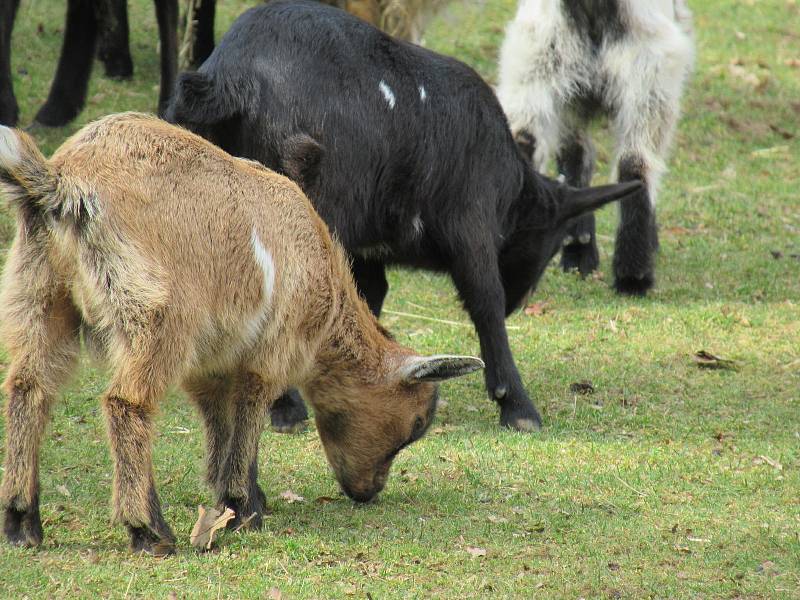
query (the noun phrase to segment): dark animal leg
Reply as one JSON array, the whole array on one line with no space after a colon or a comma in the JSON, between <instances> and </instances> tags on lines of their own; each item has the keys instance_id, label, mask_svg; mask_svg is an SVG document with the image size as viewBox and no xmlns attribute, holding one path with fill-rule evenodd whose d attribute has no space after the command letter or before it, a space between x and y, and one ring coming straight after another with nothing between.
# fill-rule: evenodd
<instances>
[{"instance_id":1,"label":"dark animal leg","mask_svg":"<svg viewBox=\"0 0 800 600\"><path fill-rule=\"evenodd\" d=\"M56 74L47 99L36 115L35 121L42 125L51 127L62 126L74 119L84 106L95 50L97 34L97 25L94 4L91 0L68 0L67 15L64 38Z\"/></svg>"},{"instance_id":2,"label":"dark animal leg","mask_svg":"<svg viewBox=\"0 0 800 600\"><path fill-rule=\"evenodd\" d=\"M352 263L352 271L357 288L367 303L372 313L379 318L385 297L388 291L388 283L386 277L384 264L381 262L366 260L355 256Z\"/></svg>"},{"instance_id":3,"label":"dark animal leg","mask_svg":"<svg viewBox=\"0 0 800 600\"><path fill-rule=\"evenodd\" d=\"M11 72L11 38L19 0L6 0L0 4L0 124L10 126L16 125L18 118L18 105L13 90L13 78Z\"/></svg>"},{"instance_id":4,"label":"dark animal leg","mask_svg":"<svg viewBox=\"0 0 800 600\"><path fill-rule=\"evenodd\" d=\"M196 22L195 37L192 56L192 66L196 68L200 66L210 55L214 48L214 32L215 10L216 0L201 0L201 1L195 12L194 18Z\"/></svg>"},{"instance_id":5,"label":"dark animal leg","mask_svg":"<svg viewBox=\"0 0 800 600\"><path fill-rule=\"evenodd\" d=\"M501 409L500 422L502 426L521 431L539 430L541 423L541 418L524 388L510 349L505 324L505 296L495 254L489 240L485 240L482 246L461 249L453 254L453 280L476 328L480 341L482 355L486 364L485 379L490 398L496 401Z\"/></svg>"},{"instance_id":6,"label":"dark animal leg","mask_svg":"<svg viewBox=\"0 0 800 600\"><path fill-rule=\"evenodd\" d=\"M227 375L217 377L210 377L184 382L184 388L200 411L204 424L206 440L206 480L209 486L216 492L221 468L228 452L228 447L233 426L233 414L232 379Z\"/></svg>"},{"instance_id":7,"label":"dark animal leg","mask_svg":"<svg viewBox=\"0 0 800 600\"><path fill-rule=\"evenodd\" d=\"M594 213L589 213L574 220L567 229L567 235L563 242L561 265L565 271L578 270L584 278L599 267L599 255L596 238ZM557 158L559 173L565 176L566 183L575 187L586 187L590 185L594 167L594 148L587 134L580 132L575 132L562 147Z\"/></svg>"},{"instance_id":8,"label":"dark animal leg","mask_svg":"<svg viewBox=\"0 0 800 600\"><path fill-rule=\"evenodd\" d=\"M248 528L261 528L263 516L266 512L266 497L257 482L257 463L259 438L263 427L264 418L274 391L255 374L246 373L239 376L234 394L234 409L233 428L227 455L223 467L219 472L217 494L220 503L226 507L231 508L236 514L235 518L227 524L229 528L236 528L246 522Z\"/></svg>"},{"instance_id":9,"label":"dark animal leg","mask_svg":"<svg viewBox=\"0 0 800 600\"><path fill-rule=\"evenodd\" d=\"M178 0L154 0L161 44L161 80L158 107L158 115L163 116L172 94L177 73L177 61L178 47L177 36L178 14Z\"/></svg>"},{"instance_id":10,"label":"dark animal leg","mask_svg":"<svg viewBox=\"0 0 800 600\"><path fill-rule=\"evenodd\" d=\"M527 130L521 130L515 134L514 138L518 149L522 155L531 166L533 162L536 149L536 139L534 135Z\"/></svg>"},{"instance_id":11,"label":"dark animal leg","mask_svg":"<svg viewBox=\"0 0 800 600\"><path fill-rule=\"evenodd\" d=\"M620 293L636 296L644 296L655 283L654 268L654 256L658 246L658 235L654 208L652 204L649 190L645 188L642 192L621 202L620 211L620 224L618 229L613 264L615 279L614 288ZM647 170L645 161L637 155L625 155L620 159L618 167L619 181L643 180L647 182Z\"/></svg>"},{"instance_id":12,"label":"dark animal leg","mask_svg":"<svg viewBox=\"0 0 800 600\"><path fill-rule=\"evenodd\" d=\"M133 72L133 64L129 47L129 28L128 21L127 0L98 0L96 4L99 36L98 58L104 63L106 77L123 80L132 78Z\"/></svg>"},{"instance_id":13,"label":"dark animal leg","mask_svg":"<svg viewBox=\"0 0 800 600\"><path fill-rule=\"evenodd\" d=\"M299 393L296 389L291 389L274 401L270 409L270 415L272 428L277 432L282 433L294 433L304 428L308 419L308 412L303 400Z\"/></svg>"}]
</instances>

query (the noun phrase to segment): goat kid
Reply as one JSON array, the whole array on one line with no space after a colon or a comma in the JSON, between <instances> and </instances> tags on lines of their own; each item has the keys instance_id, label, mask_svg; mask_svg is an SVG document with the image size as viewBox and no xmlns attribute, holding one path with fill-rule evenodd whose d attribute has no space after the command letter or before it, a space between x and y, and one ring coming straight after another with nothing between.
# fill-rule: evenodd
<instances>
[{"instance_id":1,"label":"goat kid","mask_svg":"<svg viewBox=\"0 0 800 600\"><path fill-rule=\"evenodd\" d=\"M684 0L521 0L515 19L509 25L501 52L498 94L516 139L541 173L554 155L559 171L570 185L583 186L590 184L594 168L594 153L587 126L599 114L610 116L617 145L614 177L620 181L643 180L647 188L620 203L620 220L613 263L616 290L623 294L643 295L655 284L654 258L658 243L655 209L657 190L680 111L680 97L693 64L691 14ZM565 270L578 269L584 276L599 267L594 215L589 214L573 223L564 239L561 264Z\"/></svg>"},{"instance_id":2,"label":"goat kid","mask_svg":"<svg viewBox=\"0 0 800 600\"><path fill-rule=\"evenodd\" d=\"M400 450L423 435L435 414L437 381L480 369L481 359L446 356L422 358L391 340L356 292L344 254L296 184L256 163L231 157L199 137L149 116L130 113L106 117L79 130L47 162L26 133L0 127L0 186L17 212L18 231L4 271L0 309L3 341L12 359L4 386L7 395L5 469L0 496L5 511L4 532L10 543L25 545L40 544L38 460L40 444L53 398L74 369L81 331L87 345L107 361L113 375L102 400L114 462L114 517L129 529L132 549L160 553L172 551L175 539L161 512L152 464L153 413L169 385L180 382L198 408L206 427L207 478L218 503L236 511L236 523L252 515L251 526L260 526L266 499L257 482L257 447L270 402L290 386L297 386L314 406L318 430L329 461L344 492L356 501L368 501L384 487L392 460ZM299 150L287 159L301 166L307 158Z\"/></svg>"},{"instance_id":3,"label":"goat kid","mask_svg":"<svg viewBox=\"0 0 800 600\"><path fill-rule=\"evenodd\" d=\"M512 357L504 322L534 288L564 236L568 221L612 201L639 192L640 182L580 191L537 175L518 150L492 89L465 64L391 37L347 13L309 1L274 1L243 13L199 71L180 75L167 118L203 135L231 153L247 157L287 173L282 162L288 140L308 135L330 151L306 166L310 176L295 177L352 257L355 280L373 312L379 315L388 287L384 267L392 264L449 272L476 327L486 367L488 396L500 404L500 423L523 432L537 429L542 421L526 392ZM307 415L298 396L284 396L272 409L272 424L285 430Z\"/></svg>"}]
</instances>

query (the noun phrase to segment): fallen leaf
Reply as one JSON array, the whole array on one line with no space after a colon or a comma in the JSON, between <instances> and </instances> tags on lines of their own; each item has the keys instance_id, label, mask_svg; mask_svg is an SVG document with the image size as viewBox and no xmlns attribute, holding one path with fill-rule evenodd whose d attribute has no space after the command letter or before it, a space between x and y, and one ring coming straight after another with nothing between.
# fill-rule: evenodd
<instances>
[{"instance_id":1,"label":"fallen leaf","mask_svg":"<svg viewBox=\"0 0 800 600\"><path fill-rule=\"evenodd\" d=\"M212 507L207 509L201 505L198 508L198 518L190 535L190 542L195 549L204 550L210 550L214 539L216 532L225 527L229 521L235 517L235 512L227 507L221 512Z\"/></svg>"},{"instance_id":2,"label":"fallen leaf","mask_svg":"<svg viewBox=\"0 0 800 600\"><path fill-rule=\"evenodd\" d=\"M71 497L71 494L68 489L65 485L61 484L56 487L56 490L64 496L67 497Z\"/></svg>"},{"instance_id":3,"label":"fallen leaf","mask_svg":"<svg viewBox=\"0 0 800 600\"><path fill-rule=\"evenodd\" d=\"M736 363L731 360L722 358L704 350L699 350L693 357L696 365L701 368L712 369L721 369L736 370Z\"/></svg>"},{"instance_id":4,"label":"fallen leaf","mask_svg":"<svg viewBox=\"0 0 800 600\"><path fill-rule=\"evenodd\" d=\"M465 551L473 557L484 557L488 554L485 548L467 546Z\"/></svg>"},{"instance_id":5,"label":"fallen leaf","mask_svg":"<svg viewBox=\"0 0 800 600\"><path fill-rule=\"evenodd\" d=\"M774 576L778 575L779 573L774 562L769 560L762 562L756 569L756 572Z\"/></svg>"},{"instance_id":6,"label":"fallen leaf","mask_svg":"<svg viewBox=\"0 0 800 600\"><path fill-rule=\"evenodd\" d=\"M778 462L768 456L764 455L759 455L758 458L765 463L780 471L784 467Z\"/></svg>"},{"instance_id":7,"label":"fallen leaf","mask_svg":"<svg viewBox=\"0 0 800 600\"><path fill-rule=\"evenodd\" d=\"M315 499L315 503L325 505L330 503L335 502L335 498L325 496L321 496Z\"/></svg>"},{"instance_id":8,"label":"fallen leaf","mask_svg":"<svg viewBox=\"0 0 800 600\"><path fill-rule=\"evenodd\" d=\"M619 571L621 567L618 563L617 563L612 562L607 565L609 570L614 571Z\"/></svg>"},{"instance_id":9,"label":"fallen leaf","mask_svg":"<svg viewBox=\"0 0 800 600\"><path fill-rule=\"evenodd\" d=\"M282 599L282 595L281 590L276 587L274 587L269 590L268 594L268 598L271 600L280 600Z\"/></svg>"},{"instance_id":10,"label":"fallen leaf","mask_svg":"<svg viewBox=\"0 0 800 600\"><path fill-rule=\"evenodd\" d=\"M570 392L574 394L585 395L593 394L595 390L591 381L587 380L583 380L579 382L575 382L570 385Z\"/></svg>"},{"instance_id":11,"label":"fallen leaf","mask_svg":"<svg viewBox=\"0 0 800 600\"><path fill-rule=\"evenodd\" d=\"M524 313L529 316L541 316L548 312L549 308L549 301L539 301L529 305L524 309Z\"/></svg>"},{"instance_id":12,"label":"fallen leaf","mask_svg":"<svg viewBox=\"0 0 800 600\"><path fill-rule=\"evenodd\" d=\"M509 520L503 517L498 517L494 515L489 515L487 518L488 521L494 524L507 523Z\"/></svg>"},{"instance_id":13,"label":"fallen leaf","mask_svg":"<svg viewBox=\"0 0 800 600\"><path fill-rule=\"evenodd\" d=\"M286 490L280 494L280 497L288 503L303 502L305 501L304 497L297 494L290 490Z\"/></svg>"},{"instance_id":14,"label":"fallen leaf","mask_svg":"<svg viewBox=\"0 0 800 600\"><path fill-rule=\"evenodd\" d=\"M688 538L687 536L687 541L697 543L707 543L711 541L709 539L694 537L689 536Z\"/></svg>"},{"instance_id":15,"label":"fallen leaf","mask_svg":"<svg viewBox=\"0 0 800 600\"><path fill-rule=\"evenodd\" d=\"M252 514L245 518L240 521L239 525L233 530L237 532L241 530L246 529L250 522L254 519L257 514L258 513L254 512Z\"/></svg>"}]
</instances>

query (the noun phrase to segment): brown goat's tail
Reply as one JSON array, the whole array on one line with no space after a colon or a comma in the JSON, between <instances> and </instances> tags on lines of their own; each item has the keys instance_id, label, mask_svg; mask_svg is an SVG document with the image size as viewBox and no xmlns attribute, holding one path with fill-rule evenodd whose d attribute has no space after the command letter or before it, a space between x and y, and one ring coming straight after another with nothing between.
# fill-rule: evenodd
<instances>
[{"instance_id":1,"label":"brown goat's tail","mask_svg":"<svg viewBox=\"0 0 800 600\"><path fill-rule=\"evenodd\" d=\"M9 205L17 210L20 217L28 221L43 221L48 225L67 220L77 223L85 219L92 219L97 211L96 196L76 185L66 185L46 160L30 136L19 130L0 126L0 191L4 194Z\"/></svg>"}]
</instances>

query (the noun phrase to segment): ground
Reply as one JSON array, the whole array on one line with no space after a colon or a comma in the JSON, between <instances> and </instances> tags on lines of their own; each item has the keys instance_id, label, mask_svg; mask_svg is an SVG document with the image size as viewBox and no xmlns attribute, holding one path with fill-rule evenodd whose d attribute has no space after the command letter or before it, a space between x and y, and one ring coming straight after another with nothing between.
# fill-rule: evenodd
<instances>
[{"instance_id":1,"label":"ground","mask_svg":"<svg viewBox=\"0 0 800 600\"><path fill-rule=\"evenodd\" d=\"M313 429L298 435L264 434L261 447L262 482L272 510L261 533L225 534L217 552L197 556L187 542L199 505L211 502L202 482L200 421L178 392L169 396L161 410L155 454L159 491L180 540L178 556L163 560L129 555L124 530L108 523L111 468L97 399L107 378L86 362L54 411L41 468L45 543L39 550L19 550L0 544L0 597L317 597L800 598L800 297L800 4L794 0L694 0L699 58L659 205L661 240L657 289L645 300L620 299L608 286L616 211L606 208L599 219L603 274L588 282L550 268L533 299L534 309L509 318L511 343L526 386L542 411L546 428L534 436L498 430L496 413L477 375L442 386L443 406L428 437L399 455L388 485L377 503L358 508L339 494ZM400 340L423 352L478 353L478 342L446 278L425 273L392 272L384 322ZM96 67L87 107L74 126L35 134L48 153L85 122L114 111L155 109L158 77L155 22L150 2L132 2L134 82L109 82ZM45 97L60 45L63 3L23 0L14 37L13 70L25 125ZM514 0L469 0L441 14L425 35L429 47L460 57L493 81L504 25L513 14ZM733 369L700 369L693 357L700 349L736 362ZM249 2L228 0L220 2L219 35ZM0 263L14 233L9 213L0 211ZM605 131L597 130L602 182L607 176L606 161L613 151ZM571 384L589 380L594 394L573 393ZM9 358L0 350L0 372Z\"/></svg>"}]
</instances>

